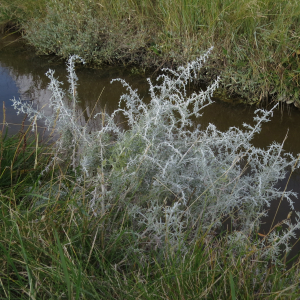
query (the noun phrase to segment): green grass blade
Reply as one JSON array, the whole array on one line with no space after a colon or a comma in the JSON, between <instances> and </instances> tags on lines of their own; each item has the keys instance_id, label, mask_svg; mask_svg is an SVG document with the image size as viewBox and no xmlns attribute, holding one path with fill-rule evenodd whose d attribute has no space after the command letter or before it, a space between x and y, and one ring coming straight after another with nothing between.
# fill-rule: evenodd
<instances>
[{"instance_id":1,"label":"green grass blade","mask_svg":"<svg viewBox=\"0 0 300 300\"><path fill-rule=\"evenodd\" d=\"M76 285L76 300L79 300L81 287L82 273L81 267L79 264L79 268L78 272L79 271L77 284Z\"/></svg>"},{"instance_id":2,"label":"green grass blade","mask_svg":"<svg viewBox=\"0 0 300 300\"><path fill-rule=\"evenodd\" d=\"M63 251L58 235L56 231L54 231L55 236L57 243L60 255L62 265L65 278L65 281L67 285L68 290L68 294L70 300L71 298L71 283L69 275L65 258Z\"/></svg>"},{"instance_id":3,"label":"green grass blade","mask_svg":"<svg viewBox=\"0 0 300 300\"><path fill-rule=\"evenodd\" d=\"M5 255L7 259L8 264L12 267L17 277L19 282L22 282L22 279L18 272L16 267L8 252L2 244L1 242L0 245L0 246Z\"/></svg>"},{"instance_id":4,"label":"green grass blade","mask_svg":"<svg viewBox=\"0 0 300 300\"><path fill-rule=\"evenodd\" d=\"M36 299L35 296L34 282L33 277L31 271L29 267L27 254L21 237L18 225L16 225L17 231L20 241L22 252L25 262L29 281L30 291L29 295L30 299Z\"/></svg>"},{"instance_id":5,"label":"green grass blade","mask_svg":"<svg viewBox=\"0 0 300 300\"><path fill-rule=\"evenodd\" d=\"M235 287L232 275L229 271L229 277L230 285L232 300L236 300L235 289Z\"/></svg>"}]
</instances>

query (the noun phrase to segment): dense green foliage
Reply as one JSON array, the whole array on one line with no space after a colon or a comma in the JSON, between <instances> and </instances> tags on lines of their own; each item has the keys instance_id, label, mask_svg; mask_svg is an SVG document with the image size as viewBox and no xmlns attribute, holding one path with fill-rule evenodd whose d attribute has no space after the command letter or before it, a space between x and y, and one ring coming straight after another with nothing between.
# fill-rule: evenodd
<instances>
[{"instance_id":1,"label":"dense green foliage","mask_svg":"<svg viewBox=\"0 0 300 300\"><path fill-rule=\"evenodd\" d=\"M88 62L95 64L110 62L135 63L143 68L151 66L159 67L163 65L173 66L184 63L198 56L200 52L214 45L215 50L207 70L203 74L203 78L213 77L222 71L223 85L226 91L245 97L249 103L256 103L274 96L278 100L300 106L299 69L300 3L296 0L261 1L243 0L188 0L83 0L39 1L25 0L2 0L0 4L0 21L5 22L11 21L18 23L28 41L42 53L54 53L66 58L71 54L78 54Z\"/></svg>"},{"instance_id":2,"label":"dense green foliage","mask_svg":"<svg viewBox=\"0 0 300 300\"><path fill-rule=\"evenodd\" d=\"M41 146L37 146L36 138L26 132L21 131L17 136L9 137L7 129L4 133L3 129L0 133L0 188L3 193L9 192L12 187L15 189L20 188L22 193L28 188L30 189L37 179L41 169L37 162L37 156L39 156L42 150Z\"/></svg>"},{"instance_id":3,"label":"dense green foliage","mask_svg":"<svg viewBox=\"0 0 300 300\"><path fill-rule=\"evenodd\" d=\"M265 267L265 262L254 259L256 247L250 246L246 253L236 256L233 248L228 246L221 237L210 240L205 236L199 237L198 243L192 246L189 253L179 260L177 253L160 253L149 251L149 261L143 265L139 264L138 255L127 250L135 240L135 236L128 231L121 218L112 223L113 216L118 213L117 209L112 208L109 214L93 220L88 216L90 212L84 207L78 207L76 203L81 195L78 190L75 194L76 184L69 176L54 176L48 188L54 188L58 192L65 192L57 188L68 183L69 191L62 202L57 194L53 194L44 206L39 206L39 188L33 191L32 199L24 204L17 204L14 199L14 191L9 195L1 195L0 270L1 283L0 290L0 298L6 299L142 299L282 299L299 299L299 265L297 264L286 272L279 270L274 266ZM260 274L259 270L265 270L266 274Z\"/></svg>"}]
</instances>

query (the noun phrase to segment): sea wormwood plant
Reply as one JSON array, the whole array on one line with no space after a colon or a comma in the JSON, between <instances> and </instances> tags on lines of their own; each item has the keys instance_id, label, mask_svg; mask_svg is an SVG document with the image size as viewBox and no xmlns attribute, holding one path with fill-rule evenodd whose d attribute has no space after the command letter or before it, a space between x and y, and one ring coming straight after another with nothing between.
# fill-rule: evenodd
<instances>
[{"instance_id":1,"label":"sea wormwood plant","mask_svg":"<svg viewBox=\"0 0 300 300\"><path fill-rule=\"evenodd\" d=\"M247 244L252 238L252 233L259 227L261 218L267 214L267 209L273 200L284 197L293 209L292 197L297 195L291 191L281 191L274 187L276 183L285 177L288 170L299 167L299 161L290 154L283 151L283 144L272 143L266 150L255 147L250 143L254 136L259 133L263 122L268 122L275 108L269 111L261 109L256 110L254 119L255 125L244 124L244 130L233 126L223 133L212 124L203 129L199 126L195 129L191 117L201 117L201 110L212 102L211 98L219 83L220 77L204 91L187 94L187 84L195 78L211 52L211 47L204 55L192 62L175 70L163 69L164 74L157 78L157 85L148 80L151 99L150 104L145 104L139 96L137 90L133 90L123 79L116 79L127 89L127 93L121 96L119 108L111 115L106 115L99 130L91 133L76 122L75 109L67 107L64 100L65 95L58 80L54 78L54 70L46 72L50 80L49 88L53 94L50 102L58 115L46 118L46 123L50 129L55 123L57 129L65 134L57 142L56 159L71 146L73 167L79 170L77 177L78 184L84 180L88 199L95 218L109 213L112 207L118 207L118 213L112 219L112 223L119 217L127 230L136 236L136 243L132 247L143 254L149 248L154 249L188 252L188 243L193 243L202 235L212 235L215 230L221 226L223 217L230 217L234 231L228 235L228 243L237 249L247 248ZM289 250L288 241L300 227L299 219L295 225L288 223L287 231L281 235L277 233L271 234L266 239L255 241L256 248L261 250L261 255L275 260L279 257L282 244ZM70 88L68 93L75 106L77 78L75 72L75 61L80 57L73 55L68 60L68 67ZM46 117L29 106L14 99L14 106L34 118ZM115 124L114 119L120 112L126 117L129 129L125 131ZM95 118L104 116L97 114Z\"/></svg>"}]
</instances>

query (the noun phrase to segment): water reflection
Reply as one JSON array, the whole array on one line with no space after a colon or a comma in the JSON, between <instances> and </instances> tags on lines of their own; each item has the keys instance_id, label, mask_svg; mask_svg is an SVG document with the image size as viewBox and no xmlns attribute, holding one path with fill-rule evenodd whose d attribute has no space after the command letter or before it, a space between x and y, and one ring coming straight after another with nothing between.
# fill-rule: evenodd
<instances>
[{"instance_id":1,"label":"water reflection","mask_svg":"<svg viewBox=\"0 0 300 300\"><path fill-rule=\"evenodd\" d=\"M0 100L5 102L7 116L6 121L9 123L20 124L24 116L17 116L13 109L9 100L14 97L33 102L36 107L44 109L47 115L54 113L48 105L51 94L47 89L49 81L45 74L50 68L55 70L55 77L59 79L62 83L62 87L66 90L68 89L67 74L65 67L65 62L58 60L54 57L43 56L37 57L33 51L30 51L20 43L10 43L15 37L12 35L5 39L0 40L0 80L1 84ZM92 110L95 114L105 108L106 112L110 114L118 107L119 98L122 93L124 93L124 89L120 83L109 84L111 80L118 77L126 79L134 88L138 88L142 98L147 98L147 86L145 76L139 76L131 74L126 68L107 67L97 70L89 69L79 66L76 71L79 79L78 93L79 97L78 101L77 112L80 117L80 122L85 123L88 119L93 130L98 127L100 120L90 119ZM14 133L18 131L18 127L10 124L10 133ZM1 105L1 117L3 111ZM42 126L41 121L38 125Z\"/></svg>"}]
</instances>

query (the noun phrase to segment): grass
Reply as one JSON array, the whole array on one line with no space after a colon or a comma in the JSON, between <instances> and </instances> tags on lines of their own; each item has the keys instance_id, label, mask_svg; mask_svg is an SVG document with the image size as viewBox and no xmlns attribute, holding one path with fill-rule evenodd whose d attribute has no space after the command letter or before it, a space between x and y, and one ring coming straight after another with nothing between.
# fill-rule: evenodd
<instances>
[{"instance_id":1,"label":"grass","mask_svg":"<svg viewBox=\"0 0 300 300\"><path fill-rule=\"evenodd\" d=\"M78 206L76 201L84 195L83 187L76 186L76 182L65 170L65 174L59 172L53 174L51 181L36 186L20 201L16 184L12 185L5 194L1 188L1 218L0 249L1 281L0 296L6 299L211 299L281 299L298 299L299 263L295 263L292 268L284 272L272 265L266 266L266 262L255 258L255 245L250 245L243 254L235 255L235 250L227 245L221 235L218 237L200 236L196 244L192 245L189 254L179 258L179 253L148 250L148 258L142 266L136 255L129 250L134 237L123 221L127 218L125 211L119 218L112 218L118 213L116 208L112 208L107 215L95 218L84 206ZM46 201L40 205L42 196Z\"/></svg>"},{"instance_id":2,"label":"grass","mask_svg":"<svg viewBox=\"0 0 300 300\"><path fill-rule=\"evenodd\" d=\"M10 190L12 186L16 189L20 186L23 191L25 186L31 186L40 171L40 167L37 162L37 156L40 155L41 148L37 147L36 138L28 134L28 129L25 133L23 126L18 135L11 137L8 136L8 131L0 131L0 190L5 192Z\"/></svg>"},{"instance_id":3,"label":"grass","mask_svg":"<svg viewBox=\"0 0 300 300\"><path fill-rule=\"evenodd\" d=\"M78 187L75 180L69 175L67 170L62 174L59 169L53 173L50 181L38 184L20 200L16 184L12 185L9 191L4 192L1 188L0 253L0 296L4 299L284 299L298 299L299 283L299 260L291 268L285 271L256 257L255 245L249 243L249 248L237 254L235 249L226 243L226 232L217 236L200 235L197 242L190 246L190 252L182 257L180 253L147 249L147 259L142 265L137 253L130 250L135 238L126 222L127 216L125 211L117 218L118 212L115 205L106 215L97 218L84 206L78 206L78 200L85 194L84 186ZM145 248L141 243L140 248Z\"/></svg>"},{"instance_id":4,"label":"grass","mask_svg":"<svg viewBox=\"0 0 300 300\"><path fill-rule=\"evenodd\" d=\"M191 0L161 0L153 1L149 0L83 1L62 1L2 0L0 6L0 19L3 23L10 21L18 24L27 40L42 53L54 53L66 58L71 54L77 54L92 64L112 63L137 64L143 69L150 67L175 66L193 59L212 45L216 47L208 69L202 74L205 80L222 72L223 88L226 92L244 97L248 103L258 103L264 100L276 100L299 106L299 69L300 3L295 0L263 1L241 0L215 0L211 1Z\"/></svg>"}]
</instances>

